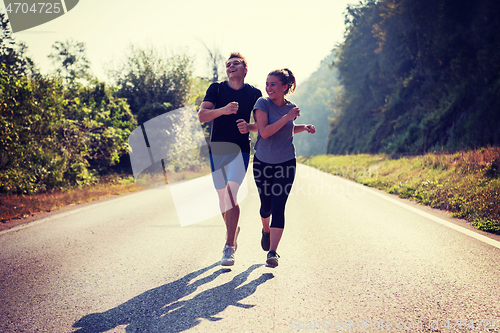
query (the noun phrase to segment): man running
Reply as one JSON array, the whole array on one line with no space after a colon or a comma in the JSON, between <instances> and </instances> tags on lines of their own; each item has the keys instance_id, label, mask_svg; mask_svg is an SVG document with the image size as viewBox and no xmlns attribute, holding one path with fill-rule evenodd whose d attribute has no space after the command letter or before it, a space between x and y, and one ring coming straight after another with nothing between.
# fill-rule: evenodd
<instances>
[{"instance_id":1,"label":"man running","mask_svg":"<svg viewBox=\"0 0 500 333\"><path fill-rule=\"evenodd\" d=\"M237 247L236 242L237 234L239 230L238 223L240 211L237 199L237 194L245 176L250 156L250 146L249 131L257 132L257 124L249 124L252 111L256 102L262 95L260 90L244 82L248 70L245 58L239 53L232 53L226 62L226 72L228 80L218 83L212 83L208 89L199 111L198 116L201 123L212 121L212 129L210 137L210 159L214 184L218 194L220 208L226 227L226 240L221 265L226 266L234 265L234 253Z\"/></svg>"}]
</instances>

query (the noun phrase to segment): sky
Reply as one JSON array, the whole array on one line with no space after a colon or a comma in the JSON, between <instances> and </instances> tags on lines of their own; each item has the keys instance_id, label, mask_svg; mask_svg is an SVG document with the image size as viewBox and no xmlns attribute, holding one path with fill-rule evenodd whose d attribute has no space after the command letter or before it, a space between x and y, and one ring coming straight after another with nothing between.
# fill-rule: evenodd
<instances>
[{"instance_id":1,"label":"sky","mask_svg":"<svg viewBox=\"0 0 500 333\"><path fill-rule=\"evenodd\" d=\"M13 34L17 42L23 41L28 47L28 53L43 73L47 73L54 68L47 57L52 51L52 45L57 41L85 42L87 57L90 61L93 74L101 80L108 80L105 69L119 64L125 57L130 45L146 47L151 46L160 51L165 50L169 54L188 53L194 60L195 75L210 76L207 64L207 53L204 44L211 48L218 48L225 58L233 51L242 53L248 61L248 71L246 82L263 89L267 75L270 71L281 68L289 68L295 74L298 84L304 82L319 66L321 62L344 37L344 13L348 4L359 2L351 0L292 0L288 1L272 0L233 1L223 0L80 0L76 7L62 16L39 26Z\"/></svg>"}]
</instances>

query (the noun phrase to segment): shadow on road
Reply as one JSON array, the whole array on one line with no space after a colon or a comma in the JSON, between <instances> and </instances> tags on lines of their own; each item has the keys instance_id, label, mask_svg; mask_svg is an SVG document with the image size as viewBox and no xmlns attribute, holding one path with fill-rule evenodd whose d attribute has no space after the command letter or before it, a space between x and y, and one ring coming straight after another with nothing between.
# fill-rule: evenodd
<instances>
[{"instance_id":1,"label":"shadow on road","mask_svg":"<svg viewBox=\"0 0 500 333\"><path fill-rule=\"evenodd\" d=\"M191 299L182 301L180 299L196 291L198 287L214 280L220 275L232 271L228 269L220 269L205 277L191 283L196 277L219 265L216 263L189 274L180 279L156 288L149 290L114 308L102 313L94 313L83 317L74 324L73 328L79 328L73 333L95 333L107 331L121 325L126 325L126 332L180 332L192 328L200 322L200 317L213 321L222 320L215 316L231 305L246 308L251 308L256 305L247 305L239 302L254 293L259 285L274 277L272 273L266 273L247 284L243 285L252 271L263 265L253 265L243 272L235 276L231 281L211 289L201 292Z\"/></svg>"}]
</instances>

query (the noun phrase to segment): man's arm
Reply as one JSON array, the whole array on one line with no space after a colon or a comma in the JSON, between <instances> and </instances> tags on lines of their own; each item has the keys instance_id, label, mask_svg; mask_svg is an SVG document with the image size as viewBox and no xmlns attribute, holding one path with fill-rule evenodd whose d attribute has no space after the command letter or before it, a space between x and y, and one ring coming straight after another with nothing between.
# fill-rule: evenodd
<instances>
[{"instance_id":1,"label":"man's arm","mask_svg":"<svg viewBox=\"0 0 500 333\"><path fill-rule=\"evenodd\" d=\"M213 109L214 105L212 102L204 101L201 105L198 114L199 121L202 123L208 122L218 117L223 115L236 114L238 110L238 102L231 102L225 106L217 109Z\"/></svg>"}]
</instances>

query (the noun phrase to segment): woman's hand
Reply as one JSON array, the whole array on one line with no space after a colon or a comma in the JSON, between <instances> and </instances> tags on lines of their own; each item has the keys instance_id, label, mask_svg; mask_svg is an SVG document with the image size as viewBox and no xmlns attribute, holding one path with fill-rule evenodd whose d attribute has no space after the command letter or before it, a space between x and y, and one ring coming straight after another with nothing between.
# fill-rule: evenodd
<instances>
[{"instance_id":1,"label":"woman's hand","mask_svg":"<svg viewBox=\"0 0 500 333\"><path fill-rule=\"evenodd\" d=\"M300 116L300 109L297 107L295 107L288 112L286 116L287 117L291 120L295 119L296 117Z\"/></svg>"},{"instance_id":2,"label":"woman's hand","mask_svg":"<svg viewBox=\"0 0 500 333\"><path fill-rule=\"evenodd\" d=\"M305 129L308 133L313 134L316 132L315 126L313 125L307 125L306 124Z\"/></svg>"}]
</instances>

